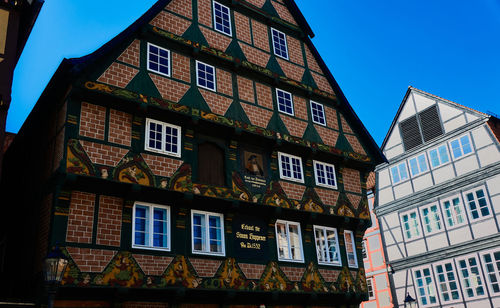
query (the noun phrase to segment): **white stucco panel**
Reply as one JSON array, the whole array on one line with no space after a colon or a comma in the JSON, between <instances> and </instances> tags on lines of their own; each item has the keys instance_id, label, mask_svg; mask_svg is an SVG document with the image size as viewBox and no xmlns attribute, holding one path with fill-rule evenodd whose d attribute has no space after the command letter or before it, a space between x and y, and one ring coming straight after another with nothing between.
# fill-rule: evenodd
<instances>
[{"instance_id":1,"label":"white stucco panel","mask_svg":"<svg viewBox=\"0 0 500 308\"><path fill-rule=\"evenodd\" d=\"M413 97L415 101L417 112L423 111L424 110L431 106L436 104L436 101L427 97L421 95L417 93L414 93Z\"/></svg>"},{"instance_id":2,"label":"white stucco panel","mask_svg":"<svg viewBox=\"0 0 500 308\"><path fill-rule=\"evenodd\" d=\"M384 265L384 261L383 259L382 252L380 251L378 251L371 254L372 260L372 264L374 268L379 267Z\"/></svg>"},{"instance_id":3,"label":"white stucco panel","mask_svg":"<svg viewBox=\"0 0 500 308\"><path fill-rule=\"evenodd\" d=\"M380 236L376 235L368 238L368 241L369 251L379 250L381 247L379 237Z\"/></svg>"},{"instance_id":4,"label":"white stucco panel","mask_svg":"<svg viewBox=\"0 0 500 308\"><path fill-rule=\"evenodd\" d=\"M387 247L387 257L388 261L393 261L401 259L405 257L402 253L402 252L396 245L392 245Z\"/></svg>"},{"instance_id":5,"label":"white stucco panel","mask_svg":"<svg viewBox=\"0 0 500 308\"><path fill-rule=\"evenodd\" d=\"M425 243L423 238L408 243L406 244L407 254L408 252L408 257L424 253L426 252L426 248Z\"/></svg>"},{"instance_id":6,"label":"white stucco panel","mask_svg":"<svg viewBox=\"0 0 500 308\"><path fill-rule=\"evenodd\" d=\"M402 143L401 135L400 134L399 125L395 125L388 139L384 148L384 149L391 148L397 145Z\"/></svg>"},{"instance_id":7,"label":"white stucco panel","mask_svg":"<svg viewBox=\"0 0 500 308\"><path fill-rule=\"evenodd\" d=\"M390 301L390 296L388 291L378 292L378 302L381 308L388 308L393 307Z\"/></svg>"},{"instance_id":8,"label":"white stucco panel","mask_svg":"<svg viewBox=\"0 0 500 308\"><path fill-rule=\"evenodd\" d=\"M413 184L415 192L417 192L423 190L432 186L433 184L433 182L432 177L430 172L428 172L428 173L413 179Z\"/></svg>"},{"instance_id":9,"label":"white stucco panel","mask_svg":"<svg viewBox=\"0 0 500 308\"><path fill-rule=\"evenodd\" d=\"M500 213L500 195L496 195L496 196L491 197L491 200L494 213Z\"/></svg>"},{"instance_id":10,"label":"white stucco panel","mask_svg":"<svg viewBox=\"0 0 500 308\"><path fill-rule=\"evenodd\" d=\"M410 94L401 111L398 119L398 123L410 117L415 115L416 113L412 97L413 97L413 94Z\"/></svg>"},{"instance_id":11,"label":"white stucco panel","mask_svg":"<svg viewBox=\"0 0 500 308\"><path fill-rule=\"evenodd\" d=\"M485 146L490 145L494 142L493 141L485 126L481 126L476 129L472 131L473 140L475 145L476 149L480 149Z\"/></svg>"},{"instance_id":12,"label":"white stucco panel","mask_svg":"<svg viewBox=\"0 0 500 308\"><path fill-rule=\"evenodd\" d=\"M409 195L413 193L413 191L410 180L394 187L394 194L396 199L398 199Z\"/></svg>"},{"instance_id":13,"label":"white stucco panel","mask_svg":"<svg viewBox=\"0 0 500 308\"><path fill-rule=\"evenodd\" d=\"M380 189L388 186L391 185L390 177L388 168L387 168L380 170L378 173L378 180L377 187Z\"/></svg>"},{"instance_id":14,"label":"white stucco panel","mask_svg":"<svg viewBox=\"0 0 500 308\"><path fill-rule=\"evenodd\" d=\"M379 191L379 206L382 205L383 205L394 200L392 189L392 187L388 187Z\"/></svg>"},{"instance_id":15,"label":"white stucco panel","mask_svg":"<svg viewBox=\"0 0 500 308\"><path fill-rule=\"evenodd\" d=\"M448 235L450 240L450 245L452 245L465 242L471 240L472 240L472 238L469 227L466 224L465 226L455 229L448 231Z\"/></svg>"},{"instance_id":16,"label":"white stucco panel","mask_svg":"<svg viewBox=\"0 0 500 308\"><path fill-rule=\"evenodd\" d=\"M386 226L391 229L397 227L401 226L400 225L399 215L397 213L393 212L392 213L384 215L382 218L386 225L384 225L384 229L386 229Z\"/></svg>"},{"instance_id":17,"label":"white stucco panel","mask_svg":"<svg viewBox=\"0 0 500 308\"><path fill-rule=\"evenodd\" d=\"M451 179L455 177L455 172L454 172L452 164L449 164L444 166L433 170L433 175L435 183L435 184L439 184Z\"/></svg>"},{"instance_id":18,"label":"white stucco panel","mask_svg":"<svg viewBox=\"0 0 500 308\"><path fill-rule=\"evenodd\" d=\"M479 166L478 161L476 156L472 154L466 157L455 162L455 168L458 176L468 173L479 168Z\"/></svg>"},{"instance_id":19,"label":"white stucco panel","mask_svg":"<svg viewBox=\"0 0 500 308\"><path fill-rule=\"evenodd\" d=\"M466 125L466 120L464 115L463 114L459 116L448 121L443 124L445 131L445 133L448 133L452 131L465 125Z\"/></svg>"},{"instance_id":20,"label":"white stucco panel","mask_svg":"<svg viewBox=\"0 0 500 308\"><path fill-rule=\"evenodd\" d=\"M386 274L381 274L376 276L375 277L375 281L377 290L383 290L388 288L388 284L386 276Z\"/></svg>"},{"instance_id":21,"label":"white stucco panel","mask_svg":"<svg viewBox=\"0 0 500 308\"><path fill-rule=\"evenodd\" d=\"M466 114L467 122L469 123L479 119L479 116L476 115L468 112Z\"/></svg>"},{"instance_id":22,"label":"white stucco panel","mask_svg":"<svg viewBox=\"0 0 500 308\"><path fill-rule=\"evenodd\" d=\"M490 195L490 196L494 196L500 194L500 175L498 175L486 181Z\"/></svg>"},{"instance_id":23,"label":"white stucco panel","mask_svg":"<svg viewBox=\"0 0 500 308\"><path fill-rule=\"evenodd\" d=\"M393 148L384 151L384 154L388 160L390 160L404 153L404 148L402 144L399 144L399 145Z\"/></svg>"},{"instance_id":24,"label":"white stucco panel","mask_svg":"<svg viewBox=\"0 0 500 308\"><path fill-rule=\"evenodd\" d=\"M385 245L387 246L392 245L398 243L402 243L403 239L403 236L400 230L400 228L395 228L390 230L384 231L384 237Z\"/></svg>"},{"instance_id":25,"label":"white stucco panel","mask_svg":"<svg viewBox=\"0 0 500 308\"><path fill-rule=\"evenodd\" d=\"M442 121L445 122L452 118L457 116L463 112L462 110L456 107L453 107L443 103L438 103L438 106L440 113Z\"/></svg>"},{"instance_id":26,"label":"white stucco panel","mask_svg":"<svg viewBox=\"0 0 500 308\"><path fill-rule=\"evenodd\" d=\"M477 151L477 152L481 166L482 167L487 166L494 163L498 164L500 161L500 153L497 146L493 144L489 146Z\"/></svg>"},{"instance_id":27,"label":"white stucco panel","mask_svg":"<svg viewBox=\"0 0 500 308\"><path fill-rule=\"evenodd\" d=\"M498 230L493 218L494 217L491 218L476 224L473 224L472 227L473 233L475 238L485 237L486 236L498 233Z\"/></svg>"},{"instance_id":28,"label":"white stucco panel","mask_svg":"<svg viewBox=\"0 0 500 308\"><path fill-rule=\"evenodd\" d=\"M449 246L448 245L448 243L445 232L429 235L426 237L428 248L430 251Z\"/></svg>"}]
</instances>

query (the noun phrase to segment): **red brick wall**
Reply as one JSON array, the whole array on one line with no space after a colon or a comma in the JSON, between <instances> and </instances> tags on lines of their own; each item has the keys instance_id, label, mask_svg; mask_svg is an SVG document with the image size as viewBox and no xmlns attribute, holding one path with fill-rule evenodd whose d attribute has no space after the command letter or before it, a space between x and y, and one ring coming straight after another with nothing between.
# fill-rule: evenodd
<instances>
[{"instance_id":1,"label":"red brick wall","mask_svg":"<svg viewBox=\"0 0 500 308\"><path fill-rule=\"evenodd\" d=\"M307 113L308 104L306 103L306 99L303 98L295 95L293 97L294 112L296 117L307 121L308 119L308 111Z\"/></svg>"},{"instance_id":2,"label":"red brick wall","mask_svg":"<svg viewBox=\"0 0 500 308\"><path fill-rule=\"evenodd\" d=\"M326 112L327 127L334 129L339 130L339 125L338 121L337 114L336 110L332 108L325 105L324 104L325 114Z\"/></svg>"},{"instance_id":3,"label":"red brick wall","mask_svg":"<svg viewBox=\"0 0 500 308\"><path fill-rule=\"evenodd\" d=\"M261 276L265 268L265 265L254 264L238 263L238 265L245 275L246 279L259 279Z\"/></svg>"},{"instance_id":4,"label":"red brick wall","mask_svg":"<svg viewBox=\"0 0 500 308\"><path fill-rule=\"evenodd\" d=\"M90 193L73 191L71 195L70 208L68 220L66 239L67 242L92 243L93 221L94 217L95 195Z\"/></svg>"},{"instance_id":5,"label":"red brick wall","mask_svg":"<svg viewBox=\"0 0 500 308\"><path fill-rule=\"evenodd\" d=\"M301 280L305 270L305 268L297 267L280 266L285 275L292 281L299 281Z\"/></svg>"},{"instance_id":6,"label":"red brick wall","mask_svg":"<svg viewBox=\"0 0 500 308\"><path fill-rule=\"evenodd\" d=\"M98 81L121 88L125 88L136 75L139 71L136 69L126 65L117 62L113 62L110 66L98 79Z\"/></svg>"},{"instance_id":7,"label":"red brick wall","mask_svg":"<svg viewBox=\"0 0 500 308\"><path fill-rule=\"evenodd\" d=\"M240 100L253 103L255 102L255 96L254 92L253 81L249 79L245 78L241 76L237 76L238 92Z\"/></svg>"},{"instance_id":8,"label":"red brick wall","mask_svg":"<svg viewBox=\"0 0 500 308\"><path fill-rule=\"evenodd\" d=\"M277 3L278 2L271 1L272 4L276 10L281 19L282 19L292 24L297 25L296 21L294 19L291 14L288 10L285 5Z\"/></svg>"},{"instance_id":9,"label":"red brick wall","mask_svg":"<svg viewBox=\"0 0 500 308\"><path fill-rule=\"evenodd\" d=\"M283 114L280 114L280 116L287 128L290 134L297 137L302 138L304 134L307 127L308 123Z\"/></svg>"},{"instance_id":10,"label":"red brick wall","mask_svg":"<svg viewBox=\"0 0 500 308\"><path fill-rule=\"evenodd\" d=\"M96 244L100 245L113 246L119 247L121 240L122 215L123 199L101 195L99 199L98 224Z\"/></svg>"},{"instance_id":11,"label":"red brick wall","mask_svg":"<svg viewBox=\"0 0 500 308\"><path fill-rule=\"evenodd\" d=\"M174 159L165 156L161 156L142 153L142 156L155 175L166 177L171 177L177 170L183 162L182 160Z\"/></svg>"},{"instance_id":12,"label":"red brick wall","mask_svg":"<svg viewBox=\"0 0 500 308\"><path fill-rule=\"evenodd\" d=\"M144 255L134 254L133 256L139 265L146 275L151 275L158 276L162 275L165 270L174 258L172 257L154 256L148 255Z\"/></svg>"},{"instance_id":13,"label":"red brick wall","mask_svg":"<svg viewBox=\"0 0 500 308\"><path fill-rule=\"evenodd\" d=\"M214 48L221 51L225 52L232 40L231 38L226 35L220 33L206 28L200 25L200 29L207 41L210 47Z\"/></svg>"},{"instance_id":14,"label":"red brick wall","mask_svg":"<svg viewBox=\"0 0 500 308\"><path fill-rule=\"evenodd\" d=\"M320 125L314 124L314 125L324 144L335 147L339 134L338 132L324 127Z\"/></svg>"},{"instance_id":15,"label":"red brick wall","mask_svg":"<svg viewBox=\"0 0 500 308\"><path fill-rule=\"evenodd\" d=\"M80 127L79 134L86 137L104 140L105 130L106 108L84 102L82 102L81 107L80 123Z\"/></svg>"},{"instance_id":16,"label":"red brick wall","mask_svg":"<svg viewBox=\"0 0 500 308\"><path fill-rule=\"evenodd\" d=\"M138 40L134 40L124 52L118 57L118 61L119 61L138 67L140 66L140 41Z\"/></svg>"},{"instance_id":17,"label":"red brick wall","mask_svg":"<svg viewBox=\"0 0 500 308\"><path fill-rule=\"evenodd\" d=\"M221 93L229 96L233 96L233 95L232 74L229 72L218 68L216 69L217 87L217 91Z\"/></svg>"},{"instance_id":18,"label":"red brick wall","mask_svg":"<svg viewBox=\"0 0 500 308\"><path fill-rule=\"evenodd\" d=\"M125 155L127 154L128 150L102 144L86 141L81 140L80 142L82 146L93 163L110 166L116 166Z\"/></svg>"},{"instance_id":19,"label":"red brick wall","mask_svg":"<svg viewBox=\"0 0 500 308\"><path fill-rule=\"evenodd\" d=\"M191 71L190 58L184 56L177 53L172 52L172 74L173 78L181 80L185 82L190 83L191 81Z\"/></svg>"},{"instance_id":20,"label":"red brick wall","mask_svg":"<svg viewBox=\"0 0 500 308\"><path fill-rule=\"evenodd\" d=\"M349 124L347 122L343 115L342 114L340 115L342 126L342 128L344 132L352 134L354 133L351 128Z\"/></svg>"},{"instance_id":21,"label":"red brick wall","mask_svg":"<svg viewBox=\"0 0 500 308\"><path fill-rule=\"evenodd\" d=\"M320 273L326 282L333 282L337 281L340 271L336 270L320 269L318 269Z\"/></svg>"},{"instance_id":22,"label":"red brick wall","mask_svg":"<svg viewBox=\"0 0 500 308\"><path fill-rule=\"evenodd\" d=\"M229 107L233 101L233 99L222 96L207 90L206 90L199 88L200 92L213 113L221 115L224 115Z\"/></svg>"},{"instance_id":23,"label":"red brick wall","mask_svg":"<svg viewBox=\"0 0 500 308\"><path fill-rule=\"evenodd\" d=\"M356 195L348 193L347 192L347 196L349 200L356 210L357 209L358 209L361 199L361 197L360 195Z\"/></svg>"},{"instance_id":24,"label":"red brick wall","mask_svg":"<svg viewBox=\"0 0 500 308\"><path fill-rule=\"evenodd\" d=\"M211 28L212 26L212 1L210 0L198 0L198 15L199 23L207 26Z\"/></svg>"},{"instance_id":25,"label":"red brick wall","mask_svg":"<svg viewBox=\"0 0 500 308\"><path fill-rule=\"evenodd\" d=\"M304 61L301 43L300 41L292 37L287 35L287 41L290 61L291 61L302 66L304 66Z\"/></svg>"},{"instance_id":26,"label":"red brick wall","mask_svg":"<svg viewBox=\"0 0 500 308\"><path fill-rule=\"evenodd\" d=\"M298 66L280 58L276 58L286 76L287 77L296 81L301 82L305 69L302 67Z\"/></svg>"},{"instance_id":27,"label":"red brick wall","mask_svg":"<svg viewBox=\"0 0 500 308\"><path fill-rule=\"evenodd\" d=\"M270 58L270 54L262 51L244 43L240 42L239 43L241 48L244 54L248 61L252 63L262 67L266 67L268 62Z\"/></svg>"},{"instance_id":28,"label":"red brick wall","mask_svg":"<svg viewBox=\"0 0 500 308\"><path fill-rule=\"evenodd\" d=\"M194 258L190 258L189 260L195 269L197 273L200 277L213 277L220 266L222 262L223 261L217 260L200 259Z\"/></svg>"},{"instance_id":29,"label":"red brick wall","mask_svg":"<svg viewBox=\"0 0 500 308\"><path fill-rule=\"evenodd\" d=\"M339 192L334 190L315 187L315 190L318 195L324 204L329 205L335 206L337 202L339 196Z\"/></svg>"},{"instance_id":30,"label":"red brick wall","mask_svg":"<svg viewBox=\"0 0 500 308\"><path fill-rule=\"evenodd\" d=\"M257 101L258 105L272 110L273 108L272 93L272 89L269 87L260 83L256 82Z\"/></svg>"},{"instance_id":31,"label":"red brick wall","mask_svg":"<svg viewBox=\"0 0 500 308\"><path fill-rule=\"evenodd\" d=\"M266 0L245 0L249 3L259 8L260 8L265 4Z\"/></svg>"},{"instance_id":32,"label":"red brick wall","mask_svg":"<svg viewBox=\"0 0 500 308\"><path fill-rule=\"evenodd\" d=\"M132 121L132 117L130 114L112 109L110 111L109 123L108 142L120 144L126 146L131 146Z\"/></svg>"},{"instance_id":33,"label":"red brick wall","mask_svg":"<svg viewBox=\"0 0 500 308\"><path fill-rule=\"evenodd\" d=\"M250 22L249 18L242 14L235 11L234 10L234 15L236 35L237 39L245 42L249 44L251 44Z\"/></svg>"},{"instance_id":34,"label":"red brick wall","mask_svg":"<svg viewBox=\"0 0 500 308\"><path fill-rule=\"evenodd\" d=\"M189 20L184 19L173 14L168 12L162 11L152 20L150 24L157 27L180 36L182 36L187 29L188 29L191 24Z\"/></svg>"},{"instance_id":35,"label":"red brick wall","mask_svg":"<svg viewBox=\"0 0 500 308\"><path fill-rule=\"evenodd\" d=\"M322 71L318 63L314 57L311 51L307 45L305 47L305 51L307 62L309 69L310 69L318 73L322 73Z\"/></svg>"},{"instance_id":36,"label":"red brick wall","mask_svg":"<svg viewBox=\"0 0 500 308\"><path fill-rule=\"evenodd\" d=\"M85 248L67 247L68 252L70 253L71 257L78 267L82 272L92 272L101 273L109 263L112 259L116 253L116 251L109 250L91 249Z\"/></svg>"},{"instance_id":37,"label":"red brick wall","mask_svg":"<svg viewBox=\"0 0 500 308\"><path fill-rule=\"evenodd\" d=\"M345 134L345 136L351 145L354 151L355 152L361 154L366 155L366 153L361 144L356 136L350 135Z\"/></svg>"},{"instance_id":38,"label":"red brick wall","mask_svg":"<svg viewBox=\"0 0 500 308\"><path fill-rule=\"evenodd\" d=\"M157 88L160 93L164 99L174 102L178 102L184 95L186 93L190 86L167 78L159 75L150 73L150 76Z\"/></svg>"},{"instance_id":39,"label":"red brick wall","mask_svg":"<svg viewBox=\"0 0 500 308\"><path fill-rule=\"evenodd\" d=\"M311 72L311 74L317 85L319 89L328 93L333 94L334 94L330 84L326 78L326 77L323 76L313 72Z\"/></svg>"},{"instance_id":40,"label":"red brick wall","mask_svg":"<svg viewBox=\"0 0 500 308\"><path fill-rule=\"evenodd\" d=\"M273 112L253 105L242 103L241 104L241 105L251 122L251 124L261 127L266 128L273 114Z\"/></svg>"},{"instance_id":41,"label":"red brick wall","mask_svg":"<svg viewBox=\"0 0 500 308\"><path fill-rule=\"evenodd\" d=\"M257 21L253 20L252 19L251 25L252 23L252 30L254 46L265 51L270 52L269 40L268 27L265 25Z\"/></svg>"},{"instance_id":42,"label":"red brick wall","mask_svg":"<svg viewBox=\"0 0 500 308\"><path fill-rule=\"evenodd\" d=\"M174 12L187 18L192 19L192 0L172 0L166 7L167 10Z\"/></svg>"},{"instance_id":43,"label":"red brick wall","mask_svg":"<svg viewBox=\"0 0 500 308\"><path fill-rule=\"evenodd\" d=\"M357 170L346 168L344 168L342 174L343 178L344 188L347 191L358 193L361 193L361 187L360 172Z\"/></svg>"},{"instance_id":44,"label":"red brick wall","mask_svg":"<svg viewBox=\"0 0 500 308\"><path fill-rule=\"evenodd\" d=\"M296 184L291 183L283 181L280 181L280 184L289 199L301 200L303 196L306 187L304 185Z\"/></svg>"}]
</instances>

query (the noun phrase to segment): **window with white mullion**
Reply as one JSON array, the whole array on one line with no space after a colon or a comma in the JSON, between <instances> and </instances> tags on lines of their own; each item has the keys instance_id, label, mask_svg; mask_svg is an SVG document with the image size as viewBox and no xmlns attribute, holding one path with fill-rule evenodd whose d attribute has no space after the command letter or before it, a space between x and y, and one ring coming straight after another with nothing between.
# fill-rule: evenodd
<instances>
[{"instance_id":1,"label":"window with white mullion","mask_svg":"<svg viewBox=\"0 0 500 308\"><path fill-rule=\"evenodd\" d=\"M412 211L412 212L405 213L401 215L403 224L404 233L406 238L409 239L420 237L421 233L420 232L420 226L418 216L416 211Z\"/></svg>"},{"instance_id":2,"label":"window with white mullion","mask_svg":"<svg viewBox=\"0 0 500 308\"><path fill-rule=\"evenodd\" d=\"M170 66L171 62L170 57L170 51L155 45L148 43L147 46L148 50L147 57L147 64L148 70L165 76L170 77Z\"/></svg>"},{"instance_id":3,"label":"window with white mullion","mask_svg":"<svg viewBox=\"0 0 500 308\"><path fill-rule=\"evenodd\" d=\"M461 157L470 153L472 153L472 147L469 135L465 135L461 137L451 141L450 142L451 151L453 155L453 158L456 159Z\"/></svg>"},{"instance_id":4,"label":"window with white mullion","mask_svg":"<svg viewBox=\"0 0 500 308\"><path fill-rule=\"evenodd\" d=\"M465 201L468 207L469 216L471 220L475 220L480 218L490 216L490 211L485 193L485 188L477 188L475 189L464 193Z\"/></svg>"},{"instance_id":5,"label":"window with white mullion","mask_svg":"<svg viewBox=\"0 0 500 308\"><path fill-rule=\"evenodd\" d=\"M324 106L323 105L313 101L310 101L311 111L312 120L314 123L326 126L326 119L325 115Z\"/></svg>"},{"instance_id":6,"label":"window with white mullion","mask_svg":"<svg viewBox=\"0 0 500 308\"><path fill-rule=\"evenodd\" d=\"M479 297L485 295L484 285L482 280L478 262L476 256L471 256L461 259L457 260L459 272L462 283L462 288L464 289L464 293L465 297L470 298Z\"/></svg>"},{"instance_id":7,"label":"window with white mullion","mask_svg":"<svg viewBox=\"0 0 500 308\"><path fill-rule=\"evenodd\" d=\"M287 60L289 59L287 45L286 36L284 33L273 28L271 28L271 33L273 45L274 54L278 56Z\"/></svg>"},{"instance_id":8,"label":"window with white mullion","mask_svg":"<svg viewBox=\"0 0 500 308\"><path fill-rule=\"evenodd\" d=\"M314 230L318 263L328 265L341 265L337 233L336 229L332 228L318 226L314 226Z\"/></svg>"},{"instance_id":9,"label":"window with white mullion","mask_svg":"<svg viewBox=\"0 0 500 308\"><path fill-rule=\"evenodd\" d=\"M318 186L322 186L336 189L337 188L335 172L335 168L334 165L329 164L317 161L313 161L314 166L316 183Z\"/></svg>"},{"instance_id":10,"label":"window with white mullion","mask_svg":"<svg viewBox=\"0 0 500 308\"><path fill-rule=\"evenodd\" d=\"M442 145L438 147L429 151L429 155L430 161L432 168L435 168L450 161L447 147L446 145Z\"/></svg>"},{"instance_id":11,"label":"window with white mullion","mask_svg":"<svg viewBox=\"0 0 500 308\"><path fill-rule=\"evenodd\" d=\"M192 252L198 254L203 254L218 255L225 256L224 234L223 217L222 214L199 211L192 210Z\"/></svg>"},{"instance_id":12,"label":"window with white mullion","mask_svg":"<svg viewBox=\"0 0 500 308\"><path fill-rule=\"evenodd\" d=\"M463 207L461 201L459 197L453 197L453 198L442 201L442 206L445 217L444 219L447 226L452 227L458 226L466 223L464 213Z\"/></svg>"},{"instance_id":13,"label":"window with white mullion","mask_svg":"<svg viewBox=\"0 0 500 308\"><path fill-rule=\"evenodd\" d=\"M282 261L299 262L303 262L304 260L302 250L302 243L300 231L300 224L295 222L286 221L278 220L275 225L276 231L278 255L278 260Z\"/></svg>"},{"instance_id":14,"label":"window with white mullion","mask_svg":"<svg viewBox=\"0 0 500 308\"><path fill-rule=\"evenodd\" d=\"M280 177L283 179L289 180L302 183L304 182L302 165L302 161L300 157L295 156L279 152L278 155L279 163Z\"/></svg>"},{"instance_id":15,"label":"window with white mullion","mask_svg":"<svg viewBox=\"0 0 500 308\"><path fill-rule=\"evenodd\" d=\"M451 302L459 300L461 299L458 283L457 276L452 262L446 262L434 265L435 273L437 280L438 289L440 294L441 300L444 302Z\"/></svg>"},{"instance_id":16,"label":"window with white mullion","mask_svg":"<svg viewBox=\"0 0 500 308\"><path fill-rule=\"evenodd\" d=\"M409 162L410 169L412 176L417 176L417 175L422 173L428 171L427 159L425 154L422 154L418 156L410 159Z\"/></svg>"},{"instance_id":17,"label":"window with white mullion","mask_svg":"<svg viewBox=\"0 0 500 308\"><path fill-rule=\"evenodd\" d=\"M291 115L293 116L294 114L293 97L291 93L284 91L280 89L276 89L276 94L278 110L279 111L286 114Z\"/></svg>"},{"instance_id":18,"label":"window with white mullion","mask_svg":"<svg viewBox=\"0 0 500 308\"><path fill-rule=\"evenodd\" d=\"M437 298L434 284L431 269L429 268L423 268L414 270L415 284L416 282L418 300L422 306L428 306L433 305L437 303Z\"/></svg>"},{"instance_id":19,"label":"window with white mullion","mask_svg":"<svg viewBox=\"0 0 500 308\"><path fill-rule=\"evenodd\" d=\"M374 300L375 298L375 294L373 284L373 278L367 278L366 283L367 281L367 289L369 296L369 300Z\"/></svg>"},{"instance_id":20,"label":"window with white mullion","mask_svg":"<svg viewBox=\"0 0 500 308\"><path fill-rule=\"evenodd\" d=\"M196 61L197 83L198 86L212 91L216 91L216 74L215 67L199 61Z\"/></svg>"},{"instance_id":21,"label":"window with white mullion","mask_svg":"<svg viewBox=\"0 0 500 308\"><path fill-rule=\"evenodd\" d=\"M488 252L482 254L483 265L489 286L492 293L499 294L500 292L500 251L496 251L494 252Z\"/></svg>"},{"instance_id":22,"label":"window with white mullion","mask_svg":"<svg viewBox=\"0 0 500 308\"><path fill-rule=\"evenodd\" d=\"M145 150L176 156L177 157L181 157L181 127L158 121L150 119L147 119L146 124Z\"/></svg>"},{"instance_id":23,"label":"window with white mullion","mask_svg":"<svg viewBox=\"0 0 500 308\"><path fill-rule=\"evenodd\" d=\"M217 31L225 34L231 36L232 34L231 24L230 9L226 6L214 1L213 4L214 26L215 30L217 30Z\"/></svg>"},{"instance_id":24,"label":"window with white mullion","mask_svg":"<svg viewBox=\"0 0 500 308\"><path fill-rule=\"evenodd\" d=\"M407 162L403 162L399 164L390 168L391 172L392 179L394 184L396 184L402 181L409 179L406 163Z\"/></svg>"},{"instance_id":25,"label":"window with white mullion","mask_svg":"<svg viewBox=\"0 0 500 308\"><path fill-rule=\"evenodd\" d=\"M170 250L170 238L169 234L170 224L170 208L166 206L138 202L134 204L133 213L133 247L147 249L166 250Z\"/></svg>"},{"instance_id":26,"label":"window with white mullion","mask_svg":"<svg viewBox=\"0 0 500 308\"><path fill-rule=\"evenodd\" d=\"M436 232L440 230L441 230L441 220L438 207L437 204L433 204L435 205L432 205L421 208L421 212L422 216L424 231L428 234Z\"/></svg>"}]
</instances>

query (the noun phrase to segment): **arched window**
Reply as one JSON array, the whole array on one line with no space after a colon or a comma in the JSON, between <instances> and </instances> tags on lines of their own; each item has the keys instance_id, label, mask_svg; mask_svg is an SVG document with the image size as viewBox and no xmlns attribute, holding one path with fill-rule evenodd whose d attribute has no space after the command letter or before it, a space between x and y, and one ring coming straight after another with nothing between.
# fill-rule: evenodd
<instances>
[{"instance_id":1,"label":"arched window","mask_svg":"<svg viewBox=\"0 0 500 308\"><path fill-rule=\"evenodd\" d=\"M220 147L213 143L208 142L198 145L198 177L200 183L208 184L216 186L225 186L225 179L224 156L224 150L220 148Z\"/></svg>"}]
</instances>

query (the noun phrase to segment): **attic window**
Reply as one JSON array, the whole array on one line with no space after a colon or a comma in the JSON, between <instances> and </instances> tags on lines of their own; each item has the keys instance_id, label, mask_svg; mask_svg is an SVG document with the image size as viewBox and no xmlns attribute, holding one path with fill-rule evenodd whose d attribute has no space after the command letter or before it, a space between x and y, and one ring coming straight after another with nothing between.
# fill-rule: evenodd
<instances>
[{"instance_id":1,"label":"attic window","mask_svg":"<svg viewBox=\"0 0 500 308\"><path fill-rule=\"evenodd\" d=\"M420 112L414 116L405 120L400 123L400 128L404 146L406 151L410 150L443 134L441 123L436 105L435 105Z\"/></svg>"},{"instance_id":2,"label":"attic window","mask_svg":"<svg viewBox=\"0 0 500 308\"><path fill-rule=\"evenodd\" d=\"M230 10L229 8L219 3L214 1L213 4L214 26L215 30L230 36L232 35L231 25Z\"/></svg>"},{"instance_id":3,"label":"attic window","mask_svg":"<svg viewBox=\"0 0 500 308\"><path fill-rule=\"evenodd\" d=\"M147 56L148 70L165 76L170 77L170 51L155 45L148 43L148 52Z\"/></svg>"},{"instance_id":4,"label":"attic window","mask_svg":"<svg viewBox=\"0 0 500 308\"><path fill-rule=\"evenodd\" d=\"M286 36L284 33L273 28L271 28L272 39L273 43L274 54L278 56L287 60L289 59L287 45Z\"/></svg>"}]
</instances>

